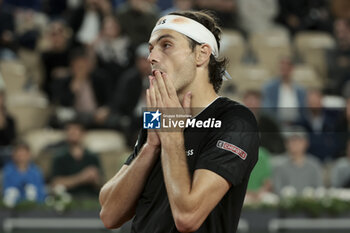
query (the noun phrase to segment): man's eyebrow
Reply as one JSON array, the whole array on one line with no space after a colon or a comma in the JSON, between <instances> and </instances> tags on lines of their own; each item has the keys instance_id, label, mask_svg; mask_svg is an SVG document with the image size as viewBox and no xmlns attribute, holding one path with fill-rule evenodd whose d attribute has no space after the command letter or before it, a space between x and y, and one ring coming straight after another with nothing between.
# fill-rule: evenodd
<instances>
[{"instance_id":1,"label":"man's eyebrow","mask_svg":"<svg viewBox=\"0 0 350 233\"><path fill-rule=\"evenodd\" d=\"M169 34L165 34L161 36L155 41L158 42L163 39L166 38L170 38L175 39L175 37ZM149 41L149 46L153 46L154 45L150 42Z\"/></svg>"}]
</instances>

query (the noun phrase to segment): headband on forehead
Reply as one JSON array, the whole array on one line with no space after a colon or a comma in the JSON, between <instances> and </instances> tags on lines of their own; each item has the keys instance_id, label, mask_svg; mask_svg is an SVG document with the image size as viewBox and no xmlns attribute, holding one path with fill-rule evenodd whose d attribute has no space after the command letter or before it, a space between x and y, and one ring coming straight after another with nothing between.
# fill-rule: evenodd
<instances>
[{"instance_id":1,"label":"headband on forehead","mask_svg":"<svg viewBox=\"0 0 350 233\"><path fill-rule=\"evenodd\" d=\"M219 53L218 49L217 42L213 34L204 26L200 23L196 21L186 17L175 15L166 15L158 20L158 21L152 32L153 33L159 30L164 29L168 29L176 31L187 36L188 37L201 44L207 44L211 47L212 53L217 59L219 57Z\"/></svg>"},{"instance_id":2,"label":"headband on forehead","mask_svg":"<svg viewBox=\"0 0 350 233\"><path fill-rule=\"evenodd\" d=\"M212 51L213 56L218 59L219 55L219 51L216 39L212 32L208 30L205 26L198 22L189 18L183 16L173 15L166 15L158 20L158 21L152 32L152 34L157 31L163 29L168 29L176 31L192 39L198 43L203 44L208 44ZM222 78L224 80L232 79L226 70L225 70L224 74Z\"/></svg>"}]
</instances>

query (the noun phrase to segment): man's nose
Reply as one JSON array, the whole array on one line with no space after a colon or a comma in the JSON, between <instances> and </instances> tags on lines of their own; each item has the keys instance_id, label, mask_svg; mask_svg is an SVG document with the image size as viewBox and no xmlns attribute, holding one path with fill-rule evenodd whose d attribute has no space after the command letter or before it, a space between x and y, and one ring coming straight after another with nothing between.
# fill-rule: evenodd
<instances>
[{"instance_id":1,"label":"man's nose","mask_svg":"<svg viewBox=\"0 0 350 233\"><path fill-rule=\"evenodd\" d=\"M147 59L150 64L153 65L158 62L159 62L159 59L157 55L157 52L153 49L149 54L149 55Z\"/></svg>"}]
</instances>

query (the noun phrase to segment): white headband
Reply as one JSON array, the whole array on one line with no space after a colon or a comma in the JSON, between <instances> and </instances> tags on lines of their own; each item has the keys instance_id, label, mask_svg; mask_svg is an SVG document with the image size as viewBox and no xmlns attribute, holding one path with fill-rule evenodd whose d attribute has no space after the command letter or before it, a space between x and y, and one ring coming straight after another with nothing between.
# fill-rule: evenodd
<instances>
[{"instance_id":1,"label":"white headband","mask_svg":"<svg viewBox=\"0 0 350 233\"><path fill-rule=\"evenodd\" d=\"M157 31L163 29L168 29L176 31L188 37L201 44L207 44L211 47L212 53L215 58L219 58L219 52L217 42L215 37L212 32L209 31L205 26L198 22L189 18L181 16L175 15L166 15L158 20L158 21L152 32L152 34ZM225 71L223 76L223 80L232 79L226 70Z\"/></svg>"},{"instance_id":2,"label":"white headband","mask_svg":"<svg viewBox=\"0 0 350 233\"><path fill-rule=\"evenodd\" d=\"M175 15L166 15L158 20L158 21L152 32L152 34L157 31L163 29L168 29L176 31L187 36L188 37L201 44L207 44L211 47L213 56L218 59L219 53L218 49L217 42L213 34L204 26L200 23L196 21L186 17Z\"/></svg>"}]
</instances>

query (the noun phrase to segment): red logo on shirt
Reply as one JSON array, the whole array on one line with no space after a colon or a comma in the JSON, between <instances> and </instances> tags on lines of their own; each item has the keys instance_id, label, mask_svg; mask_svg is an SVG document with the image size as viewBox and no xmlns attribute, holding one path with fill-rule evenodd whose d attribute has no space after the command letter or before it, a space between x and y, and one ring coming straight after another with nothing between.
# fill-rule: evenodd
<instances>
[{"instance_id":1,"label":"red logo on shirt","mask_svg":"<svg viewBox=\"0 0 350 233\"><path fill-rule=\"evenodd\" d=\"M247 153L242 149L234 145L221 140L218 140L216 147L217 145L217 147L233 153L240 157L241 159L245 160L247 156Z\"/></svg>"}]
</instances>

